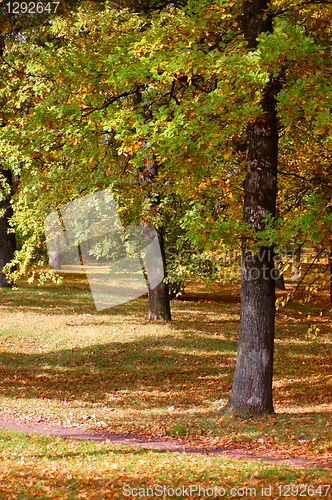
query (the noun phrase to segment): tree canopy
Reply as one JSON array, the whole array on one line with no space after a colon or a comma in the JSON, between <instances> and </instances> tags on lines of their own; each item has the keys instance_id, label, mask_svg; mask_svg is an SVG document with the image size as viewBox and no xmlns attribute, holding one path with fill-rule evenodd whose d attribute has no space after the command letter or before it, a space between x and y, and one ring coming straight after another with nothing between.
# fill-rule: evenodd
<instances>
[{"instance_id":1,"label":"tree canopy","mask_svg":"<svg viewBox=\"0 0 332 500\"><path fill-rule=\"evenodd\" d=\"M225 246L243 247L243 259L249 251L284 250L295 242L309 241L311 245L325 246L331 237L331 113L332 101L331 78L331 24L332 4L328 2L307 2L220 0L213 2L191 0L184 2L72 2L58 13L30 17L4 15L3 52L1 63L1 118L0 143L3 171L10 170L21 179L13 199L14 213L12 221L23 244L16 261L24 272L24 262L36 256L36 248L44 245L42 224L47 214L66 202L109 186L114 189L124 222L130 224L142 218L165 232L166 242L178 248L188 245L201 251L217 252ZM154 161L159 166L152 182L142 182L142 166ZM271 281L270 300L274 303L274 285ZM6 179L2 176L3 193L7 188ZM265 140L273 131L274 143ZM263 190L271 182L270 191Z\"/></svg>"}]
</instances>

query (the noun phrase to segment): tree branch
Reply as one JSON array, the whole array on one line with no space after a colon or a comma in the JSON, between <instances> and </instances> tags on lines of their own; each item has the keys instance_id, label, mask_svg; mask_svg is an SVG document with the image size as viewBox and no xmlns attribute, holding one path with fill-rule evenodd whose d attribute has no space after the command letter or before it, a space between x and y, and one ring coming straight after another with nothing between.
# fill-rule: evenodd
<instances>
[{"instance_id":1,"label":"tree branch","mask_svg":"<svg viewBox=\"0 0 332 500\"><path fill-rule=\"evenodd\" d=\"M118 100L125 97L135 94L136 90L136 88L132 89L132 90L124 92L115 96L105 99L104 103L101 105L92 109L86 113L83 114L82 117L85 117L89 115L98 110L101 110L106 108ZM84 109L88 109L90 108L86 108Z\"/></svg>"},{"instance_id":2,"label":"tree branch","mask_svg":"<svg viewBox=\"0 0 332 500\"><path fill-rule=\"evenodd\" d=\"M278 170L278 174L280 174L290 176L296 177L301 179L307 182L312 182L312 180L310 179L308 179L298 174L289 172L286 172Z\"/></svg>"},{"instance_id":3,"label":"tree branch","mask_svg":"<svg viewBox=\"0 0 332 500\"><path fill-rule=\"evenodd\" d=\"M327 0L307 0L296 5L297 8L298 7L303 7L307 5L318 4L332 5L332 2ZM295 7L295 5L290 6L292 7L286 8L273 14L272 13L272 17L275 17L291 10Z\"/></svg>"}]
</instances>

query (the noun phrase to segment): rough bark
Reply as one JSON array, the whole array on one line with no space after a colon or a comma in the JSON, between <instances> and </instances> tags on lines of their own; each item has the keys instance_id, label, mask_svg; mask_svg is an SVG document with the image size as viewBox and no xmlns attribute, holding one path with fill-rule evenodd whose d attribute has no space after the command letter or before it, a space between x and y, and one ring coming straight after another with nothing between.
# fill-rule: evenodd
<instances>
[{"instance_id":1,"label":"rough bark","mask_svg":"<svg viewBox=\"0 0 332 500\"><path fill-rule=\"evenodd\" d=\"M275 281L273 275L273 249L269 247L261 247L257 253L250 253L250 241L244 239L242 247L242 272L240 324L238 350L231 394L224 411L234 414L246 412L256 415L273 412L272 387L275 309ZM264 229L263 219L269 214L275 215L277 187L278 135L275 95L280 91L278 79L271 78L265 89L262 99L262 115L247 127L246 178L244 184L245 193L243 218L256 232ZM272 31L272 18L267 14L268 0L255 0L251 2L244 2L243 30L250 50L257 47L257 38L260 33Z\"/></svg>"},{"instance_id":2,"label":"rough bark","mask_svg":"<svg viewBox=\"0 0 332 500\"><path fill-rule=\"evenodd\" d=\"M5 209L5 213L0 219L0 270L13 259L16 248L16 243L15 234L9 231L11 230L9 222L13 214L12 206L10 203L10 195L4 199L5 200L0 201L0 210ZM4 274L0 272L0 287L6 287L11 286ZM8 184L12 187L12 176L11 171L7 170L1 172L6 179Z\"/></svg>"}]
</instances>

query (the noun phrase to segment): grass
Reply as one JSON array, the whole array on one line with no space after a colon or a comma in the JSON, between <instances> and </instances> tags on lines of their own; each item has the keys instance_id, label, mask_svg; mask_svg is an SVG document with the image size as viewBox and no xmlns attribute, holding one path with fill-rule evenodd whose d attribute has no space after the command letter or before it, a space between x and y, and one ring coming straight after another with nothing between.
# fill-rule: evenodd
<instances>
[{"instance_id":1,"label":"grass","mask_svg":"<svg viewBox=\"0 0 332 500\"><path fill-rule=\"evenodd\" d=\"M211 488L215 488L219 497L238 498L253 496L257 498L266 498L265 491L270 487L274 499L283 498L286 491L284 485L292 485L300 491L301 485L312 485L315 492L323 492L324 495L311 495L311 498L327 498L328 486L330 478L327 472L323 470L310 471L305 469L268 465L262 462L236 461L213 456L186 455L179 453L160 453L127 447L113 446L109 443L95 443L74 441L22 433L1 431L0 436L0 497L9 500L21 500L58 498L59 499L82 499L149 498L154 491L156 498L165 489L166 493L162 498L174 497L172 490L179 489L177 498L188 498L188 488L192 487L190 498L195 499L204 497L203 490L207 490L207 496L211 496Z\"/></svg>"},{"instance_id":2,"label":"grass","mask_svg":"<svg viewBox=\"0 0 332 500\"><path fill-rule=\"evenodd\" d=\"M326 461L332 458L332 391L331 376L332 342L330 312L320 316L320 310L329 308L326 295L318 304L293 303L277 314L274 395L276 415L259 419L219 416L217 411L227 400L230 391L236 353L239 312L237 287L223 287L220 294L222 301L172 301L173 321L169 324L146 321L147 298L143 298L97 313L85 280L81 275L67 275L62 286L50 284L42 288L32 285L22 285L18 290L0 289L0 374L0 404L2 416L13 417L26 422L34 421L103 429L111 431L171 438L180 436L205 446L226 446L244 448L278 456L299 455ZM132 481L136 484L156 484L166 478L169 466L169 486L179 484L184 468L189 480L210 483L220 477L219 484L227 485L244 483L262 485L299 481L306 474L307 481L332 480L329 471L312 472L278 466L228 463L217 457L178 457L170 454L123 449L110 444L78 443L33 436L38 462L33 461L30 448L23 445L26 439L22 434L1 432L1 443L8 452L0 467L5 498L23 498L27 474L33 488L41 488L35 498L115 498L118 493L122 499L121 481ZM313 323L321 329L316 339L307 337L308 327ZM76 491L66 493L66 474L72 477L69 482ZM51 447L61 451L61 459L46 452ZM93 488L105 488L106 494L94 497ZM144 475L139 472L139 460L145 460ZM9 493L15 483L16 496ZM99 453L102 460L94 462Z\"/></svg>"}]
</instances>

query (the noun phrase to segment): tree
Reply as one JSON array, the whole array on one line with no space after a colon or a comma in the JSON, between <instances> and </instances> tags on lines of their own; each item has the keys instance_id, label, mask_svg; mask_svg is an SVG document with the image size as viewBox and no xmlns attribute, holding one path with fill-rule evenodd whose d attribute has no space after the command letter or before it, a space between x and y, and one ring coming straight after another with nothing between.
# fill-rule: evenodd
<instances>
[{"instance_id":1,"label":"tree","mask_svg":"<svg viewBox=\"0 0 332 500\"><path fill-rule=\"evenodd\" d=\"M6 181L7 185L7 194L0 202L0 271L4 268L4 266L10 263L14 257L14 253L16 249L16 241L15 234L10 224L11 219L13 215L13 209L11 203L11 197L13 185L12 180L12 174L10 170L3 170L0 174ZM0 285L2 287L11 286L4 273L0 272Z\"/></svg>"},{"instance_id":2,"label":"tree","mask_svg":"<svg viewBox=\"0 0 332 500\"><path fill-rule=\"evenodd\" d=\"M231 395L225 410L231 413L239 413L245 410L252 414L273 413L272 390L275 305L275 281L272 274L274 266L273 249L267 246L261 246L255 254L251 253L251 242L244 238L242 250L241 310L238 351ZM278 142L278 128L276 106L276 97L281 87L281 77L270 77L264 90L261 104L263 112L261 116L247 126L246 178L244 184L244 221L252 226L256 233L265 230L264 220L269 216L275 217L277 190ZM257 48L259 35L264 32L272 32L272 16L267 12L268 0L244 1L244 33L250 51Z\"/></svg>"},{"instance_id":3,"label":"tree","mask_svg":"<svg viewBox=\"0 0 332 500\"><path fill-rule=\"evenodd\" d=\"M102 157L103 167L107 161L110 161L110 142L101 141L98 137L102 134L107 134L99 116L95 122L91 132L90 124L92 120L85 120L83 127L79 127L85 113L78 108L77 115L76 129L74 134L70 134L69 140L64 140L62 132L59 126L55 128L54 117L54 113L52 113L48 120L48 127L50 131L50 139L47 144L47 137L44 142L47 146L48 154L45 154L44 144L36 155L38 148L37 144L33 145L34 152L30 150L30 146L23 141L24 145L28 151L23 163L28 164L32 161L34 165L33 170L29 172L31 176L35 171L39 172L37 184L44 183L42 179L45 178L46 171L49 170L46 176L50 181L53 176L53 182L59 181L59 177L55 172L53 167L50 172L49 166L52 162L55 167L55 171L58 167L67 169L71 162L65 161L69 148L73 146L69 141L74 141L74 148L76 159L81 158L83 163L86 164L86 156L90 154L98 165ZM144 159L139 169L140 185L143 189L144 202L145 206L144 212L145 218L143 222L143 232L149 241L151 234L150 228L154 228L157 233L157 237L159 242L163 260L164 272L166 278L166 267L163 234L163 227L154 227L147 207L148 203L156 206L151 190L154 180L157 176L157 163L155 159L151 160ZM55 42L60 49L62 45L61 37L53 36L50 32L49 28L51 24L45 23L38 25L22 27L26 38L22 37L21 43L30 49L31 53L42 48L47 55L48 46L54 48ZM163 282L152 289L148 283L149 295L149 319L156 319L171 320L168 287L167 282ZM21 71L22 76L21 88L26 89L27 93L30 97L32 113L35 113L35 108L40 104L45 102L40 100L39 96L45 89L49 89L54 83L51 78L45 76L46 83L43 80L44 76L40 76L37 69L35 77L34 71L28 71L25 65L23 71ZM59 195L54 196L53 188L51 189L48 197L48 204L43 195L38 201L41 211L45 210L45 204L56 209ZM87 191L86 182L86 176L89 170L91 173L90 165L83 167L83 178L85 175L85 186L82 177L76 180L76 192L78 196L82 194L82 191ZM92 138L91 148L82 150L73 135L79 131L80 135ZM139 105L140 86L137 85L135 91L129 91L128 96L135 95L134 106L138 113L141 112ZM132 2L131 11L138 13L144 13L147 7L139 2ZM50 262L53 268L60 268L59 255L50 255ZM72 98L70 86L65 84L63 90L63 99ZM52 95L57 103L56 109L61 113L62 106L58 103L59 91ZM91 185L90 190L96 189L100 183L95 178ZM75 196L75 184L72 190L68 189L72 196ZM44 71L48 72L50 68L54 68L54 65L50 65L47 69L44 64ZM29 58L22 58L25 64L29 65ZM12 52L19 51L18 46L15 46ZM59 60L56 60L55 67L59 66ZM62 192L62 200L65 200L64 192ZM63 124L66 126L68 122L64 119ZM76 104L80 106L81 103L77 99ZM118 163L122 164L121 159L118 158ZM94 111L98 112L98 104ZM68 109L64 104L65 113ZM15 127L15 125L8 135L9 136ZM83 44L87 41L83 37ZM96 123L97 121L99 124L99 131ZM68 192L67 185L64 191ZM16 220L16 223L19 219L19 213ZM112 137L112 133L106 135ZM53 53L57 50L51 49ZM92 10L96 11L92 5ZM99 175L101 179L102 171ZM65 177L64 184L67 179ZM35 238L34 234L31 238ZM110 170L108 166L107 171Z\"/></svg>"},{"instance_id":4,"label":"tree","mask_svg":"<svg viewBox=\"0 0 332 500\"><path fill-rule=\"evenodd\" d=\"M185 201L185 211L179 222L189 239L215 249L233 240L242 240L242 264L243 276L239 346L232 393L226 409L230 414L245 411L256 414L273 411L272 384L275 304L274 256L287 242L296 240L301 232L317 240L316 226L321 228L332 219L325 206L330 195L319 185L308 194L301 206L307 210L293 225L282 210L287 204L279 201L279 216L276 211L278 150L281 144L284 154L293 140L297 154L302 149L297 143L299 123L302 135L311 136L314 143L329 135L331 123L330 52L331 41L327 21L331 13L331 4L318 7L309 1L290 8L286 2L277 0L270 5L266 0L241 1L221 0L213 4L191 0L154 9L149 2L139 2L145 15L112 6L96 12L89 5L44 29L52 34L53 41L42 44L35 43L36 34L31 32L24 43L24 52L16 55L29 61L30 75L25 81L21 94L32 94L35 105L24 125L33 139L28 145L22 139L22 151L36 166L36 156L46 166L46 175L63 187L61 171L72 194L85 191L87 175L97 187L108 171L100 137L102 133L113 135L119 157L127 159L130 166L125 172L136 179L144 164L151 169L150 191L145 199L152 210L151 222L157 227L163 226L163 206L167 206L169 192ZM296 174L299 167L294 154L282 166L285 174ZM219 207L211 216L211 199L216 193ZM139 107L132 102L138 85L141 89ZM282 179L282 193L292 191L291 185ZM114 165L112 175L120 183L119 170ZM243 203L243 219L241 223L238 207ZM232 193L236 201L229 202Z\"/></svg>"},{"instance_id":5,"label":"tree","mask_svg":"<svg viewBox=\"0 0 332 500\"><path fill-rule=\"evenodd\" d=\"M155 227L149 219L149 214L147 214L147 220L142 220L144 238L149 241L151 232L157 234L157 236L161 252L163 264L163 281L152 289L148 279L148 294L149 308L148 317L152 320L160 320L171 321L171 316L169 286L167 280L166 262L164 242L164 234L163 227ZM156 159L153 155L150 159L147 157L143 158L143 164L140 168L140 180L149 190L155 181L158 174L158 167ZM142 97L142 92L144 92L144 86L136 85L136 91L133 97L133 105L136 112L142 112L144 122L153 118L146 106L141 109ZM143 14L148 12L150 2L145 0L131 0L131 12L138 14ZM159 203L159 196L154 198L150 195L146 195L146 203L151 204L157 207ZM142 147L146 146L147 140L144 139Z\"/></svg>"},{"instance_id":6,"label":"tree","mask_svg":"<svg viewBox=\"0 0 332 500\"><path fill-rule=\"evenodd\" d=\"M273 413L272 390L275 301L275 284L272 276L273 260L273 248L269 246L259 246L254 254L249 250L253 243L244 238L242 254L242 273L240 326L238 352L231 395L224 411L231 413L247 412L253 414ZM278 117L278 108L283 109L278 102L280 93L291 95L294 90L294 77L291 58L279 57L279 68L274 66L274 71L269 73L268 80L264 89L261 103L262 115L247 127L246 179L244 185L245 194L244 203L244 221L249 223L257 234L264 232L268 219L275 220L276 214L278 151L278 131L283 120L282 111ZM244 1L243 30L249 50L258 50L262 38L273 40L273 18L276 14L271 9L269 3L263 0ZM300 42L299 51L306 45L313 44L313 39L305 38ZM319 64L318 46L316 48L316 64ZM296 19L294 31L299 30L297 25L300 19ZM306 14L300 20L307 25ZM318 196L313 206L320 206ZM307 67L307 72L311 73L310 62ZM317 87L312 94L320 93ZM324 57L320 62L325 67ZM274 245L279 243L274 238Z\"/></svg>"},{"instance_id":7,"label":"tree","mask_svg":"<svg viewBox=\"0 0 332 500\"><path fill-rule=\"evenodd\" d=\"M11 170L5 170L0 170L0 179L2 176L2 183L6 193L2 194L2 198L0 201L0 287L10 286L5 274L1 273L1 270L8 264L9 264L14 257L14 253L16 249L16 241L15 234L12 227L9 225L13 214L13 210L11 202L11 197L13 188L12 175ZM3 54L5 45L3 38L1 36L0 41L0 53ZM5 117L3 112L3 119Z\"/></svg>"},{"instance_id":8,"label":"tree","mask_svg":"<svg viewBox=\"0 0 332 500\"><path fill-rule=\"evenodd\" d=\"M298 91L299 99L309 102L311 98L321 94L324 88L328 88L326 57L315 43L314 38L302 29L310 17L306 10L294 19L291 15L287 21L283 15L288 9L283 10L280 4L271 9L267 1L237 2L238 10L234 8L233 19L242 19L241 29L247 44L247 70L252 87L247 86L246 90L248 94L256 87L259 95L258 112L253 98L251 111L247 115L248 123L246 127L246 177L244 185L244 232L242 256L243 274L239 347L231 397L226 407L226 412L237 413L245 410L253 414L273 413L272 388L275 304L275 281L273 273L275 251L274 247L278 242L273 231L276 219L277 180L279 129L282 123L290 130L293 123L285 114L304 116L310 129L322 119L331 95L328 89L322 109L302 105L292 114L291 103ZM209 17L203 15L204 5L201 12L201 19L192 30L195 34L190 36L182 24L178 23L178 29L186 39L194 63L190 63L184 52L182 56L182 64L174 65L175 58L165 33L159 39L166 54L164 58L156 64L165 81L177 72L180 76L173 77L171 94L177 105L177 109L169 105L163 125L169 129L170 121L174 130L178 118L180 140L175 139L168 150L168 159L180 142L182 147L188 148L188 136L181 131L191 125L189 115L197 114L205 125L204 113L208 106L208 97L216 88L213 82L213 72L207 63L204 76L200 69L204 66L199 58L200 51L210 54L205 43L197 42L195 28L204 26L201 36L205 42L210 38L209 45L215 48L220 44L224 49L229 60L234 62L235 69L228 67L230 71L226 78L239 93L236 97L241 98L241 86L233 83L235 78L241 79L241 65L235 66L243 56L242 65L246 58L242 51L242 43L238 43L238 60L234 57L234 41L239 33L232 32L225 15L223 33L232 43L222 43L222 36L214 34L214 45L211 40L212 11ZM305 62L309 82L317 67L324 67L326 80L310 95L305 82L300 90L295 83L297 75L303 71L299 66ZM180 82L191 80L191 105L201 98L205 106L200 111L199 106L184 108L188 102L178 91ZM209 142L218 128L208 125L198 139L202 138L206 147L205 153L209 161ZM251 71L250 63L255 57L263 76L260 82ZM159 132L159 140L152 141L156 149L161 152L160 128L154 126L155 138ZM278 29L274 32L273 21L278 7L281 11ZM149 48L146 39L139 47L146 59ZM224 116L238 119L238 134L242 130L238 114L226 114L223 107ZM161 53L155 50L150 60L159 58ZM191 16L198 4L190 2ZM291 53L295 45L298 61ZM268 63L271 53L276 53L275 59ZM203 86L210 76L209 88ZM168 56L171 61L169 67L165 61ZM226 52L230 44L233 53ZM278 100L281 113L277 115ZM314 206L320 205L317 197ZM240 4L243 11L239 16Z\"/></svg>"},{"instance_id":9,"label":"tree","mask_svg":"<svg viewBox=\"0 0 332 500\"><path fill-rule=\"evenodd\" d=\"M32 29L45 23L47 16L47 12L28 16L24 12L16 14L9 11L10 3L0 12L0 22L1 26L0 39L0 51L2 70L1 101L1 127L6 127L10 121L18 117L24 116L28 111L28 103L21 101L20 97L16 100L16 104L21 104L11 108L11 100L8 96L14 91L16 97L19 90L18 82L24 73L19 69L6 64L5 55L7 46L19 41L20 35L27 27ZM5 181L2 186L5 192L2 196L0 203L0 271L5 267L10 268L10 263L14 258L14 254L17 246L15 232L12 222L13 214L13 181L12 183L13 172L21 168L15 164L12 169L8 168L0 169L0 179ZM60 7L61 12L75 5L76 1L65 0ZM9 282L4 274L0 272L0 282L0 286L9 286ZM13 114L8 113L8 109L12 110ZM12 87L10 91L8 90L12 83ZM9 149L13 145L9 144Z\"/></svg>"}]
</instances>

